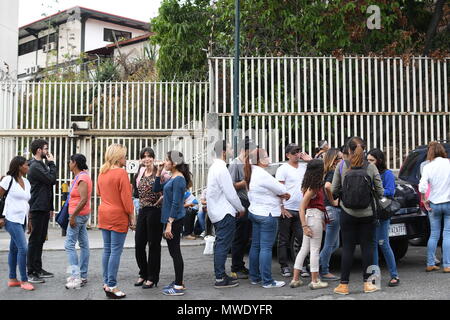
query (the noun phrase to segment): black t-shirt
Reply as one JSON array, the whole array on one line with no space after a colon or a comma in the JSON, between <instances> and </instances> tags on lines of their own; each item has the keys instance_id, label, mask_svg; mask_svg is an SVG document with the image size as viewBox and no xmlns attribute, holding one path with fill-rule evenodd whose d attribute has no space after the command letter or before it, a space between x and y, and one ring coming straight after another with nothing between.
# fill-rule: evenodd
<instances>
[{"instance_id":1,"label":"black t-shirt","mask_svg":"<svg viewBox=\"0 0 450 320\"><path fill-rule=\"evenodd\" d=\"M329 182L332 183L334 174L334 170L330 171L326 174L324 179L325 183ZM328 197L325 191L324 190L325 201L324 199L325 206L331 206L333 205L329 202Z\"/></svg>"}]
</instances>

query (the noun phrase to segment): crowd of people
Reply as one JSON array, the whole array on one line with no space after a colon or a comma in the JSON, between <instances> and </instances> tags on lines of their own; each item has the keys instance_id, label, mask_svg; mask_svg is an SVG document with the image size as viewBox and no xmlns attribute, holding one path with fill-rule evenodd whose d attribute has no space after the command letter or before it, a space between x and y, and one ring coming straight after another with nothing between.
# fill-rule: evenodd
<instances>
[{"instance_id":1,"label":"crowd of people","mask_svg":"<svg viewBox=\"0 0 450 320\"><path fill-rule=\"evenodd\" d=\"M121 256L128 230L135 230L135 254L138 276L134 286L149 289L158 287L161 268L161 240L165 239L173 262L174 280L162 288L162 293L171 296L185 295L186 291L184 280L184 262L180 243L181 239L196 239L195 234L210 235L214 227L214 289L237 287L241 280L248 279L252 285L268 289L286 286L286 281L275 280L272 274L272 249L276 242L281 277L291 278L289 286L295 288L302 286L305 278L312 278L308 286L312 290L327 288L331 281L340 281L333 291L337 294L349 294L349 282L356 244L361 245L363 289L366 294L380 289L372 280L372 267L379 265L378 248L383 253L390 275L388 286L398 286L400 281L393 252L389 244L390 218L381 219L374 204L377 198L393 198L395 191L395 175L387 168L384 152L379 149L366 150L365 141L358 137L349 138L342 148L330 148L327 141L321 140L313 158L292 142L285 147L286 162L279 167L273 177L266 169L271 162L268 152L246 137L238 145L238 158L232 159L233 151L228 141L220 140L214 144L214 161L208 170L207 185L198 201L192 193L192 174L181 152L169 151L163 161L157 161L153 149L147 146L140 151L141 166L131 181L126 170L127 148L115 143L107 148L96 186L101 202L98 209L98 227L101 231L104 245L102 259L104 292L108 298L121 299L127 295L118 287L117 277ZM55 276L42 268L42 251L53 212L53 188L57 180L57 169L47 141L40 139L31 142L32 160L19 156L13 158L6 176L0 182L0 199L4 199L3 214L0 218L0 227L5 227L11 238L8 258L9 270L8 287L19 287L28 291L35 289L34 285ZM68 289L84 287L88 282L89 260L89 242L87 228L91 211L93 184L85 155L75 154L70 157L69 168L74 176L67 199L69 218L65 243L69 274L65 285ZM427 252L427 272L438 270L435 253L444 220L443 262L444 272L450 272L450 164L442 144L431 141L419 186L424 204L428 208L431 231ZM330 262L333 252L341 245L342 249L340 276L330 273ZM303 241L291 270L288 251L293 236ZM247 268L245 264L245 252L251 241ZM226 267L227 255L232 257L229 275ZM77 242L80 248L80 256L76 250ZM19 266L20 280L16 277Z\"/></svg>"}]
</instances>

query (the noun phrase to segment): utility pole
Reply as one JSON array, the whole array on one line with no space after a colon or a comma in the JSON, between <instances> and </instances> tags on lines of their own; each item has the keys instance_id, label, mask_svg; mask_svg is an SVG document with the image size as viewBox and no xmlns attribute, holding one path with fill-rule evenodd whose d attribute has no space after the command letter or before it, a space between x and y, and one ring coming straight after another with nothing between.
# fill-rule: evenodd
<instances>
[{"instance_id":1,"label":"utility pole","mask_svg":"<svg viewBox=\"0 0 450 320\"><path fill-rule=\"evenodd\" d=\"M237 147L237 138L239 123L239 112L240 104L239 106L240 89L239 85L240 65L240 60L239 62L240 54L240 0L235 0L235 47L234 70L233 79L234 83L233 98L234 103L233 118L233 143L234 157L237 157L238 152Z\"/></svg>"}]
</instances>

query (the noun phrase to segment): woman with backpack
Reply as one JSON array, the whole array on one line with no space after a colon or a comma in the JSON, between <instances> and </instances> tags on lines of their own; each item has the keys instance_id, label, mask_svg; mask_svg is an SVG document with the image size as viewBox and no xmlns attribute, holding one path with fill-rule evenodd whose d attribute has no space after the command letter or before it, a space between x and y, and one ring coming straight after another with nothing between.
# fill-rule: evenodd
<instances>
[{"instance_id":1,"label":"woman with backpack","mask_svg":"<svg viewBox=\"0 0 450 320\"><path fill-rule=\"evenodd\" d=\"M382 251L390 273L391 278L388 284L391 287L398 286L400 282L393 252L389 242L389 228L391 219L379 220L379 225L377 223L374 240L374 251L373 260L374 265L379 265L378 260L378 247L380 247ZM380 173L383 184L384 192L384 196L388 198L393 198L396 186L395 181L395 177L391 170L387 169L385 157L384 153L379 149L373 149L368 152L367 159L368 161L376 166Z\"/></svg>"},{"instance_id":2,"label":"woman with backpack","mask_svg":"<svg viewBox=\"0 0 450 320\"><path fill-rule=\"evenodd\" d=\"M310 253L310 268L312 281L309 285L310 290L319 289L328 287L328 283L320 281L319 272L320 249L322 240L322 236L326 219L326 211L324 203L324 193L323 188L324 184L323 177L324 168L323 161L319 159L314 159L308 163L304 178L302 184L303 199L300 205L300 217L303 233L302 247L296 258L294 266L294 275L290 285L293 288L300 286L302 283L299 277L306 256Z\"/></svg>"},{"instance_id":3,"label":"woman with backpack","mask_svg":"<svg viewBox=\"0 0 450 320\"><path fill-rule=\"evenodd\" d=\"M331 191L331 187L335 169L342 159L343 155L339 149L335 148L330 148L324 156L324 166L325 198L324 202L330 222L326 227L325 239L323 248L320 253L320 274L321 280L328 281L335 281L340 279L329 272L329 264L332 253L339 247L340 218L341 210L339 206L339 200L333 198Z\"/></svg>"},{"instance_id":4,"label":"woman with backpack","mask_svg":"<svg viewBox=\"0 0 450 320\"><path fill-rule=\"evenodd\" d=\"M8 287L19 287L26 291L30 291L34 290L34 286L29 282L27 272L27 252L28 248L25 233L26 218L30 210L29 201L31 198L31 186L29 181L24 177L27 173L29 169L28 162L24 157L16 156L11 160L7 176L2 179L0 183L0 200L6 195L3 210L0 210L0 227L4 227L11 237L8 256L9 274ZM17 265L21 276L21 282L17 278Z\"/></svg>"},{"instance_id":5,"label":"woman with backpack","mask_svg":"<svg viewBox=\"0 0 450 320\"><path fill-rule=\"evenodd\" d=\"M427 157L430 162L424 166L419 185L419 190L422 194L422 199L425 205L428 205L432 208L428 215L429 218L431 231L427 246L427 264L426 271L429 272L441 269L435 265L435 254L440 235L442 228L442 219L444 222L442 247L443 267L444 273L450 273L450 234L449 230L450 218L450 162L447 158L447 154L443 145L435 141L429 143ZM431 190L428 196L426 195L428 188Z\"/></svg>"},{"instance_id":6,"label":"woman with backpack","mask_svg":"<svg viewBox=\"0 0 450 320\"><path fill-rule=\"evenodd\" d=\"M366 148L365 142L360 137L353 137L348 140L349 157L349 161L345 161L342 165L342 174L340 165L336 168L333 179L331 190L335 198L339 197L341 210L340 223L343 247L343 251L341 265L341 278L339 286L334 289L334 293L346 295L350 293L348 286L350 273L353 262L353 256L357 241L359 239L362 252L364 291L366 293L374 292L378 290L377 286L373 285L369 278L371 274L367 268L372 265L373 259L373 241L375 230L375 219L373 207L373 201L372 190L374 187L376 193L379 197L383 197L384 191L380 175L376 166L365 161L364 149Z\"/></svg>"}]
</instances>

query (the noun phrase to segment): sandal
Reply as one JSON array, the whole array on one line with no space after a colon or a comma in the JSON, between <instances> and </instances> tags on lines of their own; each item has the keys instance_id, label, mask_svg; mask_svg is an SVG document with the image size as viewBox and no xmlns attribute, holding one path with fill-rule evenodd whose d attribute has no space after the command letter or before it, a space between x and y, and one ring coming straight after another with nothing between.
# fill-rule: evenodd
<instances>
[{"instance_id":1,"label":"sandal","mask_svg":"<svg viewBox=\"0 0 450 320\"><path fill-rule=\"evenodd\" d=\"M125 293L121 291L116 287L110 288L112 287L108 287L104 289L107 297L113 299L120 299L126 297L126 295Z\"/></svg>"},{"instance_id":2,"label":"sandal","mask_svg":"<svg viewBox=\"0 0 450 320\"><path fill-rule=\"evenodd\" d=\"M394 287L399 285L400 281L401 280L397 277L393 278L392 277L388 284L389 287Z\"/></svg>"}]
</instances>

